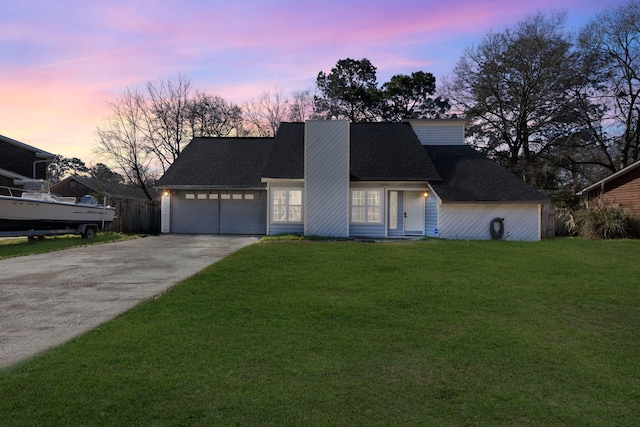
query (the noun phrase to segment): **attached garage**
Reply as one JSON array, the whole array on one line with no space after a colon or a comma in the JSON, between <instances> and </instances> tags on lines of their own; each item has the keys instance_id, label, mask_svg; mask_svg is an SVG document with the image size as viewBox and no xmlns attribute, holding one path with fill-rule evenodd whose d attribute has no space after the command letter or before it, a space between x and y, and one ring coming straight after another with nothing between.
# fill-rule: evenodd
<instances>
[{"instance_id":1,"label":"attached garage","mask_svg":"<svg viewBox=\"0 0 640 427\"><path fill-rule=\"evenodd\" d=\"M263 170L269 158L273 145L273 138L203 138L193 138L181 153L178 161L173 164L156 184L162 195L162 209L161 232L166 233L193 234L235 234L262 235L266 233L268 197L265 184L261 179Z\"/></svg>"},{"instance_id":2,"label":"attached garage","mask_svg":"<svg viewBox=\"0 0 640 427\"><path fill-rule=\"evenodd\" d=\"M178 190L171 193L170 198L170 232L180 234L266 234L267 195L266 191L192 191Z\"/></svg>"}]
</instances>

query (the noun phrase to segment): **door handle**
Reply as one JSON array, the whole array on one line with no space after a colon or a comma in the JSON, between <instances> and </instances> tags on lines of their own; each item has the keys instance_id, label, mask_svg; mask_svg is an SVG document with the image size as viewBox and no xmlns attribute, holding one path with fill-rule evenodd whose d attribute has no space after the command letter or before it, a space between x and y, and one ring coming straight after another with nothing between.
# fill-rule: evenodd
<instances>
[{"instance_id":1,"label":"door handle","mask_svg":"<svg viewBox=\"0 0 640 427\"><path fill-rule=\"evenodd\" d=\"M408 217L407 216L407 214L405 211L404 213L404 218Z\"/></svg>"}]
</instances>

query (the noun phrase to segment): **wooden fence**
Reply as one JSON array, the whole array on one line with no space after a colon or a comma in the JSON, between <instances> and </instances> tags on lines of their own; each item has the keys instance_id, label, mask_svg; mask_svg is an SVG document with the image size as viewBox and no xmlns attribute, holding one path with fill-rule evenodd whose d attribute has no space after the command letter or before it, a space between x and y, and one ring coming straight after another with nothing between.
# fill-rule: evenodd
<instances>
[{"instance_id":1,"label":"wooden fence","mask_svg":"<svg viewBox=\"0 0 640 427\"><path fill-rule=\"evenodd\" d=\"M111 225L105 229L108 231L115 231L127 233L145 233L156 234L160 232L160 215L161 210L159 201L134 200L126 199L111 199L110 204L116 208L116 213L117 217Z\"/></svg>"},{"instance_id":2,"label":"wooden fence","mask_svg":"<svg viewBox=\"0 0 640 427\"><path fill-rule=\"evenodd\" d=\"M556 233L556 208L552 203L542 204L541 217L541 238L553 238Z\"/></svg>"}]
</instances>

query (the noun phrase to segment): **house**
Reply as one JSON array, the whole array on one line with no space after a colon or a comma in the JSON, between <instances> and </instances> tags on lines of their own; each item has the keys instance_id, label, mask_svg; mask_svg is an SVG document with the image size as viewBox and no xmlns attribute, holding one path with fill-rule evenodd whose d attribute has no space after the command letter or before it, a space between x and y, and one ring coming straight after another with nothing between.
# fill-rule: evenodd
<instances>
[{"instance_id":1,"label":"house","mask_svg":"<svg viewBox=\"0 0 640 427\"><path fill-rule=\"evenodd\" d=\"M354 123L338 120L297 123L282 123L274 138L195 138L155 186L162 191L162 232L179 233L279 234L286 233L342 237L388 237L427 236L458 239L489 239L494 236L516 240L539 240L541 235L541 205L549 200L515 176L464 143L464 120L410 120L400 123Z\"/></svg>"},{"instance_id":2,"label":"house","mask_svg":"<svg viewBox=\"0 0 640 427\"><path fill-rule=\"evenodd\" d=\"M109 182L104 182L94 178L77 176L70 176L51 186L51 192L59 196L81 198L85 195L92 195L98 199L100 203L105 202L116 209L116 218L106 230L112 231L146 233L159 231L159 203L148 199L143 191L139 188L127 185ZM151 188L152 196L156 196L156 191Z\"/></svg>"},{"instance_id":3,"label":"house","mask_svg":"<svg viewBox=\"0 0 640 427\"><path fill-rule=\"evenodd\" d=\"M640 160L605 178L582 190L578 195L584 196L588 207L589 203L599 198L626 206L640 214Z\"/></svg>"},{"instance_id":4,"label":"house","mask_svg":"<svg viewBox=\"0 0 640 427\"><path fill-rule=\"evenodd\" d=\"M46 179L46 173L47 165L54 160L55 155L4 136L0 135L0 186L9 187L16 187L17 182L27 179Z\"/></svg>"}]
</instances>

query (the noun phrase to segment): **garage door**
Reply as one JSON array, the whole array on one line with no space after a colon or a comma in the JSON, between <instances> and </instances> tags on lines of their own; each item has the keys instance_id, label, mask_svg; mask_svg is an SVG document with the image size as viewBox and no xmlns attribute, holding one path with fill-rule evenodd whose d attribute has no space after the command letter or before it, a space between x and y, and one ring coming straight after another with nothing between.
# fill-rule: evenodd
<instances>
[{"instance_id":1,"label":"garage door","mask_svg":"<svg viewBox=\"0 0 640 427\"><path fill-rule=\"evenodd\" d=\"M187 192L181 191L172 196L171 203L171 232L186 234L266 234L266 223L267 201L266 191L243 191L199 192L195 191Z\"/></svg>"},{"instance_id":2,"label":"garage door","mask_svg":"<svg viewBox=\"0 0 640 427\"><path fill-rule=\"evenodd\" d=\"M220 234L266 234L266 226L267 200L266 191L246 191L242 192L230 192L227 194L220 194Z\"/></svg>"},{"instance_id":3,"label":"garage door","mask_svg":"<svg viewBox=\"0 0 640 427\"><path fill-rule=\"evenodd\" d=\"M171 209L171 233L194 234L219 234L219 202L217 193L178 192L171 199L172 204Z\"/></svg>"}]
</instances>

